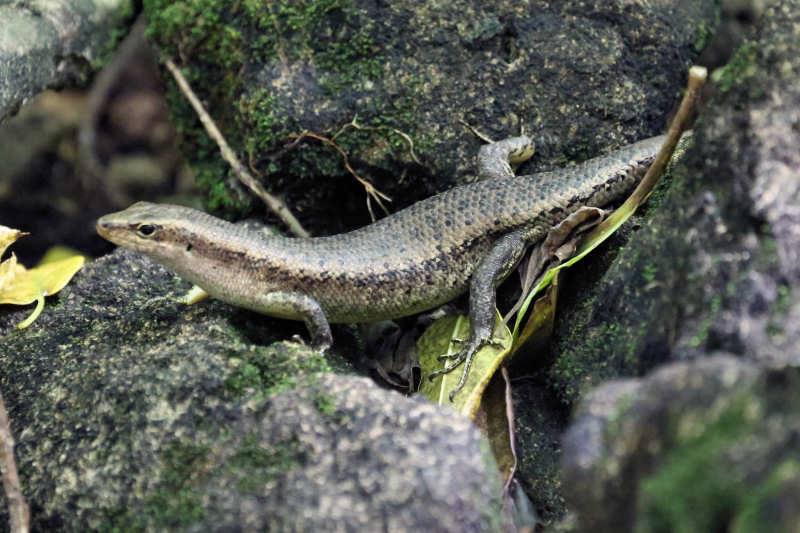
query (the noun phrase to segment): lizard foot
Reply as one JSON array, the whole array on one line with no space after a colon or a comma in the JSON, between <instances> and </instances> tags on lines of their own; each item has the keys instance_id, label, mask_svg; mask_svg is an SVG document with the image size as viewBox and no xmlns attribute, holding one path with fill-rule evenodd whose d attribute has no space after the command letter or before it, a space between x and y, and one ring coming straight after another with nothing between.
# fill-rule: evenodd
<instances>
[{"instance_id":1,"label":"lizard foot","mask_svg":"<svg viewBox=\"0 0 800 533\"><path fill-rule=\"evenodd\" d=\"M439 361L443 361L453 359L462 359L455 365L458 366L463 360L462 353L464 350L458 352L439 355L437 358ZM491 339L487 339L481 343L481 346L486 345L490 345L497 348L502 348L505 346L502 342ZM454 344L467 344L471 339L454 338L450 340ZM444 373L447 371L443 369L437 372Z\"/></svg>"},{"instance_id":2,"label":"lizard foot","mask_svg":"<svg viewBox=\"0 0 800 533\"><path fill-rule=\"evenodd\" d=\"M501 344L490 338L479 338L475 339L471 339L467 342L462 340L458 342L469 344L454 354L447 354L439 356L439 360L452 359L454 360L442 369L433 372L427 377L431 381L440 376L452 371L464 363L465 365L461 378L458 383L449 394L449 400L452 403L455 396L465 385L474 356L483 346L491 344L494 345Z\"/></svg>"}]
</instances>

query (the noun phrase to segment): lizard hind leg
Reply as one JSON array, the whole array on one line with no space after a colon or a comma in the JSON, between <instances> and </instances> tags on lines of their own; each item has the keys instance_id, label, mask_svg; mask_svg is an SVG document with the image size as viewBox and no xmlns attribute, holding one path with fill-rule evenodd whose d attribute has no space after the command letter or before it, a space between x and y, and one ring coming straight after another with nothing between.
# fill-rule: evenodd
<instances>
[{"instance_id":1,"label":"lizard hind leg","mask_svg":"<svg viewBox=\"0 0 800 533\"><path fill-rule=\"evenodd\" d=\"M524 230L518 230L502 236L480 263L471 280L470 291L470 336L464 347L455 354L447 354L443 358L454 360L442 369L430 374L429 379L434 379L442 374L450 372L464 363L464 371L459 382L450 393L451 402L457 392L461 390L466 382L473 359L478 350L488 344L493 344L496 300L496 286L512 271L524 254L528 244Z\"/></svg>"}]
</instances>

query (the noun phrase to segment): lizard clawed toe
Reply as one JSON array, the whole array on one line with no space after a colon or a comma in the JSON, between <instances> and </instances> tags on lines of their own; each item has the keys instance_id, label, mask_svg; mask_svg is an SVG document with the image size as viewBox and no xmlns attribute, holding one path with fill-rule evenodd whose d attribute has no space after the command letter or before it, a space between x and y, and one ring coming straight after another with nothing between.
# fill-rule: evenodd
<instances>
[{"instance_id":1,"label":"lizard clawed toe","mask_svg":"<svg viewBox=\"0 0 800 533\"><path fill-rule=\"evenodd\" d=\"M501 346L503 344L490 338L481 338L475 339L469 339L468 346L453 354L446 354L438 357L439 360L453 359L452 362L444 367L429 374L428 378L432 381L438 377L448 373L459 367L463 362L465 365L461 377L459 381L449 394L449 400L452 403L455 396L465 385L473 359L476 354L483 346L488 345Z\"/></svg>"},{"instance_id":2,"label":"lizard clawed toe","mask_svg":"<svg viewBox=\"0 0 800 533\"><path fill-rule=\"evenodd\" d=\"M462 350L456 353L439 356L438 360L454 359L454 361L444 367L444 368L431 372L428 377L430 381L432 381L440 376L450 372L462 364L467 357L466 350Z\"/></svg>"},{"instance_id":3,"label":"lizard clawed toe","mask_svg":"<svg viewBox=\"0 0 800 533\"><path fill-rule=\"evenodd\" d=\"M466 358L464 352L468 351L468 348L464 348L457 352L444 354L437 356L438 361L444 361L454 359L458 359L458 365ZM481 346L490 345L496 348L503 348L504 346L503 342L490 338L492 339L479 340L479 346L475 349L476 353ZM450 343L463 345L469 343L471 339L453 338ZM445 371L444 369L437 372L444 373L449 372L449 370Z\"/></svg>"},{"instance_id":4,"label":"lizard clawed toe","mask_svg":"<svg viewBox=\"0 0 800 533\"><path fill-rule=\"evenodd\" d=\"M464 351L462 349L461 351L453 353L442 354L442 355L437 356L437 360L440 361L444 361L454 359L458 359L463 356L460 354Z\"/></svg>"}]
</instances>

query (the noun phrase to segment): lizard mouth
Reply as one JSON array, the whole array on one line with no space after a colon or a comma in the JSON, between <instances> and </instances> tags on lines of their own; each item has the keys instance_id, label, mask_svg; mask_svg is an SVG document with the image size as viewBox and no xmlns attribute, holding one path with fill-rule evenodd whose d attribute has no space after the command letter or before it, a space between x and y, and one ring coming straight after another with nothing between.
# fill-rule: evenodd
<instances>
[{"instance_id":1,"label":"lizard mouth","mask_svg":"<svg viewBox=\"0 0 800 533\"><path fill-rule=\"evenodd\" d=\"M124 224L121 224L118 220L114 220L115 213L106 215L97 220L96 226L96 230L99 235L105 239L117 245L125 245L126 238L125 237Z\"/></svg>"},{"instance_id":2,"label":"lizard mouth","mask_svg":"<svg viewBox=\"0 0 800 533\"><path fill-rule=\"evenodd\" d=\"M101 217L96 224L96 230L99 235L109 240L110 240L113 223L106 218L108 217Z\"/></svg>"},{"instance_id":3,"label":"lizard mouth","mask_svg":"<svg viewBox=\"0 0 800 533\"><path fill-rule=\"evenodd\" d=\"M97 221L97 233L99 233L101 237L108 237L108 233L110 228L110 224L106 221L101 218L101 219Z\"/></svg>"}]
</instances>

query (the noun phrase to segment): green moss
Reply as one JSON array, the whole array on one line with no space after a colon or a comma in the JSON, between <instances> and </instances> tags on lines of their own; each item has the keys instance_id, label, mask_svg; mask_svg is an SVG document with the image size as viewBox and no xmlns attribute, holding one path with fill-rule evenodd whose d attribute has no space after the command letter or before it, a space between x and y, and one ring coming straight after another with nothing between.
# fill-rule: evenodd
<instances>
[{"instance_id":1,"label":"green moss","mask_svg":"<svg viewBox=\"0 0 800 533\"><path fill-rule=\"evenodd\" d=\"M796 485L796 481L800 475L800 462L795 459L788 459L776 465L767 478L742 504L732 531L734 533L790 533L785 524L779 524L780 517L770 505L772 498L793 490L790 485Z\"/></svg>"},{"instance_id":2,"label":"green moss","mask_svg":"<svg viewBox=\"0 0 800 533\"><path fill-rule=\"evenodd\" d=\"M269 448L263 446L258 435L250 433L244 436L238 449L230 459L228 464L230 469L240 476L236 487L243 493L255 493L262 492L265 486L276 479L280 475L297 465L302 457L302 453L299 442L291 442L281 447Z\"/></svg>"},{"instance_id":3,"label":"green moss","mask_svg":"<svg viewBox=\"0 0 800 533\"><path fill-rule=\"evenodd\" d=\"M655 281L658 271L658 267L653 264L648 264L643 266L642 272L642 276L647 283L652 283Z\"/></svg>"},{"instance_id":4,"label":"green moss","mask_svg":"<svg viewBox=\"0 0 800 533\"><path fill-rule=\"evenodd\" d=\"M130 32L131 25L136 15L134 2L123 2L115 19L112 23L107 41L98 57L92 61L92 68L99 70L103 68L112 58L118 46L122 41Z\"/></svg>"},{"instance_id":5,"label":"green moss","mask_svg":"<svg viewBox=\"0 0 800 533\"><path fill-rule=\"evenodd\" d=\"M784 330L780 324L784 321L784 319L790 308L792 301L794 300L792 296L793 292L791 286L784 283L777 286L777 297L772 309L770 315L766 328L767 333L771 336L775 337L783 334Z\"/></svg>"},{"instance_id":6,"label":"green moss","mask_svg":"<svg viewBox=\"0 0 800 533\"><path fill-rule=\"evenodd\" d=\"M719 315L723 305L722 297L718 294L713 295L710 303L710 307L708 312L700 323L695 333L689 342L690 346L695 347L700 347L706 343L712 325Z\"/></svg>"},{"instance_id":7,"label":"green moss","mask_svg":"<svg viewBox=\"0 0 800 533\"><path fill-rule=\"evenodd\" d=\"M336 398L322 393L319 393L314 399L314 403L318 411L323 414L330 416L334 415L336 407Z\"/></svg>"},{"instance_id":8,"label":"green moss","mask_svg":"<svg viewBox=\"0 0 800 533\"><path fill-rule=\"evenodd\" d=\"M98 529L104 532L138 532L151 530L154 526L159 530L173 530L191 525L203 519L206 511L199 495L194 489L198 481L207 475L210 458L210 448L190 442L177 441L164 447L161 455L163 466L162 478L158 487L147 499L143 508L132 508L124 507L110 513Z\"/></svg>"},{"instance_id":9,"label":"green moss","mask_svg":"<svg viewBox=\"0 0 800 533\"><path fill-rule=\"evenodd\" d=\"M162 456L165 468L161 487L149 498L147 506L151 515L159 526L170 528L185 526L196 522L203 518L205 511L199 496L194 491L193 486L197 479L203 477L207 474L210 448L204 446L200 446L190 442L177 442L165 447Z\"/></svg>"},{"instance_id":10,"label":"green moss","mask_svg":"<svg viewBox=\"0 0 800 533\"><path fill-rule=\"evenodd\" d=\"M716 19L714 22L713 26L703 21L699 22L696 27L696 34L694 48L696 52L701 52L711 40L715 33L715 27L720 23L720 15L718 10Z\"/></svg>"},{"instance_id":11,"label":"green moss","mask_svg":"<svg viewBox=\"0 0 800 533\"><path fill-rule=\"evenodd\" d=\"M583 343L577 350L570 346L562 346L558 349L560 354L550 371L554 378L553 387L565 403L573 403L585 388L606 379L620 375L635 375L636 361L635 347L639 344L631 337L645 335L646 328L639 331L629 331L619 324L611 322L592 327L583 337ZM610 347L623 345L631 348L618 360L609 357ZM575 323L584 324L583 319L574 319ZM567 338L572 338L572 334L567 334ZM628 340L620 340L621 335ZM628 367L626 372L622 367Z\"/></svg>"},{"instance_id":12,"label":"green moss","mask_svg":"<svg viewBox=\"0 0 800 533\"><path fill-rule=\"evenodd\" d=\"M333 42L314 56L314 63L327 75L322 81L323 86L328 90L330 95L335 97L343 90L364 82L378 79L381 74L384 58L377 51L372 38L364 34L358 34L348 42Z\"/></svg>"},{"instance_id":13,"label":"green moss","mask_svg":"<svg viewBox=\"0 0 800 533\"><path fill-rule=\"evenodd\" d=\"M243 74L259 63L279 62L284 65L303 60L312 65L327 99L342 100L345 91L367 91L382 78L383 59L376 44L361 22L360 15L352 0L281 0L267 3L250 0L223 2L216 0L173 1L163 0L144 0L144 10L149 19L148 35L156 41L164 54L176 59L189 82L202 99L231 146L245 160L250 159L261 174L277 173L279 168L269 154L278 154L289 138L302 132L300 122L278 104L271 87L250 91ZM170 108L182 136L183 144L197 173L197 181L208 193L208 208L217 212L240 213L249 209L249 201L229 185L230 172L182 95L171 85L168 96ZM359 112L358 120L363 129L348 128L335 141L349 155L387 140L393 148L408 150L408 145L395 131L401 131L415 138L415 149L418 153L433 141L427 138L416 139L414 84L412 79L404 95L389 101L377 88ZM288 161L282 161L278 178L293 183L293 179L284 176L339 176L347 173L340 153L323 142L308 142L303 150L294 150ZM342 126L356 117L342 117Z\"/></svg>"},{"instance_id":14,"label":"green moss","mask_svg":"<svg viewBox=\"0 0 800 533\"><path fill-rule=\"evenodd\" d=\"M158 530L170 531L184 528L205 519L208 511L201 497L202 487L211 481L218 466L213 463L214 457L211 448L188 441L176 441L166 446L162 452L163 471L160 483L141 508L121 508L110 513L98 530L106 532L136 532ZM272 448L263 446L257 434L249 433L244 435L239 445L226 464L227 468L237 476L236 488L244 493L256 493L262 491L264 486L299 463L304 456L298 441Z\"/></svg>"},{"instance_id":15,"label":"green moss","mask_svg":"<svg viewBox=\"0 0 800 533\"><path fill-rule=\"evenodd\" d=\"M731 59L725 66L715 70L712 74L712 79L716 84L718 89L721 93L725 93L736 87L746 85L751 88L751 93L748 98L744 98L743 101L749 101L756 98L764 93L760 83L755 79L759 71L757 63L758 43L753 41L745 41L737 50ZM757 83L749 83L753 81Z\"/></svg>"},{"instance_id":16,"label":"green moss","mask_svg":"<svg viewBox=\"0 0 800 533\"><path fill-rule=\"evenodd\" d=\"M726 450L740 441L743 435L752 431L758 408L746 396L732 402L726 410L712 423L703 426L700 422L683 436L675 427L677 444L665 458L663 466L653 475L641 483L638 502L640 519L635 530L638 533L693 533L699 531L728 531L736 513L746 501L753 497L751 484L743 482L741 470L732 467L726 457Z\"/></svg>"},{"instance_id":17,"label":"green moss","mask_svg":"<svg viewBox=\"0 0 800 533\"><path fill-rule=\"evenodd\" d=\"M265 398L282 389L294 386L298 378L302 376L313 376L334 370L327 359L323 354L306 349L291 349L285 344L277 344L272 346L255 348L224 381L225 388L232 398L238 398L247 393Z\"/></svg>"}]
</instances>

